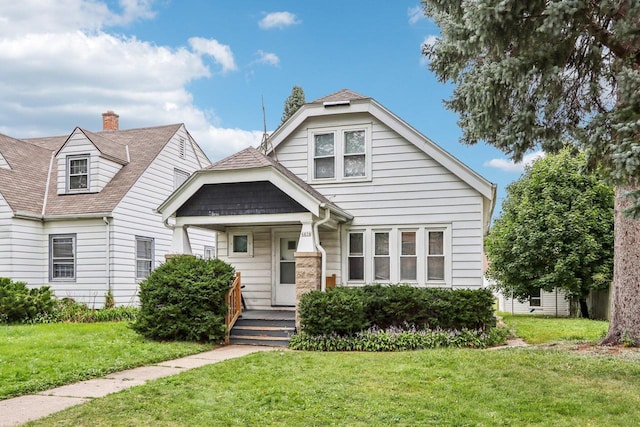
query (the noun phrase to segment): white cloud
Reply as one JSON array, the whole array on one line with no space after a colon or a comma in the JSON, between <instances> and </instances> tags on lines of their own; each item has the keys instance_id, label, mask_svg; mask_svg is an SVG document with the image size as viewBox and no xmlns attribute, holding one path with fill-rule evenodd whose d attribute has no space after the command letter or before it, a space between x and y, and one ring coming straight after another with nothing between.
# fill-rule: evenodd
<instances>
[{"instance_id":1,"label":"white cloud","mask_svg":"<svg viewBox=\"0 0 640 427\"><path fill-rule=\"evenodd\" d=\"M423 19L427 19L424 13L424 7L421 5L416 5L416 6L409 8L408 11L409 22L410 24L414 24Z\"/></svg>"},{"instance_id":2,"label":"white cloud","mask_svg":"<svg viewBox=\"0 0 640 427\"><path fill-rule=\"evenodd\" d=\"M485 166L496 168L506 172L523 172L525 165L529 165L536 160L545 156L545 153L542 151L537 151L524 156L521 162L515 163L511 160L506 159L502 158L491 159L490 161L484 163L484 167Z\"/></svg>"},{"instance_id":3,"label":"white cloud","mask_svg":"<svg viewBox=\"0 0 640 427\"><path fill-rule=\"evenodd\" d=\"M193 38L184 46L175 48L158 45L132 37L117 36L106 31L109 26L122 25L140 19L150 19L154 16L152 0L120 0L118 12L111 11L104 0L22 0L12 2L0 1L0 63L7 65L0 68L0 132L16 137L28 137L69 134L76 125L92 130L100 130L102 125L101 113L110 109L120 115L120 125L123 129L183 122L212 160L217 160L249 145L258 146L263 132L221 128L221 119L212 112L198 109L187 87L194 80L213 77L207 58L211 56L224 72L237 69L230 47L211 39Z\"/></svg>"},{"instance_id":4,"label":"white cloud","mask_svg":"<svg viewBox=\"0 0 640 427\"><path fill-rule=\"evenodd\" d=\"M275 66L277 66L280 64L280 60L278 56L276 54L262 51L263 50L259 50L255 53L257 54L258 58L256 62L259 63Z\"/></svg>"},{"instance_id":5,"label":"white cloud","mask_svg":"<svg viewBox=\"0 0 640 427\"><path fill-rule=\"evenodd\" d=\"M220 43L214 39L208 39L197 37L189 38L189 44L196 53L209 55L214 58L215 62L222 66L222 72L234 71L237 70L233 54L229 46Z\"/></svg>"},{"instance_id":6,"label":"white cloud","mask_svg":"<svg viewBox=\"0 0 640 427\"><path fill-rule=\"evenodd\" d=\"M259 23L259 27L262 29L283 28L301 23L296 16L296 15L289 12L284 11L282 12L273 12L266 15Z\"/></svg>"}]
</instances>

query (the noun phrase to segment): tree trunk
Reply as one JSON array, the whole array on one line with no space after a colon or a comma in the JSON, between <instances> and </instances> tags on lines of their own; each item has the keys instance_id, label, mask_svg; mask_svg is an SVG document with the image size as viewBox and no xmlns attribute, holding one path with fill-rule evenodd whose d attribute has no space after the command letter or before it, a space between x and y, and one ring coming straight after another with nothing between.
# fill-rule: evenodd
<instances>
[{"instance_id":1,"label":"tree trunk","mask_svg":"<svg viewBox=\"0 0 640 427\"><path fill-rule=\"evenodd\" d=\"M580 310L582 319L583 318L590 319L590 317L586 298L582 297L579 300Z\"/></svg>"},{"instance_id":2,"label":"tree trunk","mask_svg":"<svg viewBox=\"0 0 640 427\"><path fill-rule=\"evenodd\" d=\"M615 201L614 238L615 242L614 253L614 270L610 310L610 324L608 333L600 344L607 345L616 345L623 342L627 344L631 342L640 343L640 220L635 220L624 216L623 210L630 205L631 201L623 195L630 188L617 187Z\"/></svg>"}]
</instances>

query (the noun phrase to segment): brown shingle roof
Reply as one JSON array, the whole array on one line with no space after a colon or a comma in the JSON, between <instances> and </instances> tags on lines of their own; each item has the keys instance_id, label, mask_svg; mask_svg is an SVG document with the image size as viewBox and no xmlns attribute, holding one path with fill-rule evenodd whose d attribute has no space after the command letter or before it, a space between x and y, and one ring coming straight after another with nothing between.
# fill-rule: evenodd
<instances>
[{"instance_id":1,"label":"brown shingle roof","mask_svg":"<svg viewBox=\"0 0 640 427\"><path fill-rule=\"evenodd\" d=\"M12 170L0 168L0 192L10 207L15 212L22 212L40 215L42 211L43 197L52 151L5 135L0 135L0 151Z\"/></svg>"},{"instance_id":2,"label":"brown shingle roof","mask_svg":"<svg viewBox=\"0 0 640 427\"><path fill-rule=\"evenodd\" d=\"M98 193L73 194L57 195L57 162L53 162L47 191L45 215L76 215L111 212L182 125L175 124L165 126L95 133L82 130L103 154L111 158L126 162L126 152L123 147L128 146L130 159L103 189ZM60 149L68 137L54 137L20 140L0 135L0 151L12 167L12 170L0 169L0 192L5 198L14 212L23 212L41 216L51 155ZM113 143L113 147L108 147L109 143Z\"/></svg>"},{"instance_id":3,"label":"brown shingle roof","mask_svg":"<svg viewBox=\"0 0 640 427\"><path fill-rule=\"evenodd\" d=\"M355 92L348 89L343 89L310 102L310 103L315 104L315 103L334 102L347 101L361 99L370 99L370 97L365 96Z\"/></svg>"}]
</instances>

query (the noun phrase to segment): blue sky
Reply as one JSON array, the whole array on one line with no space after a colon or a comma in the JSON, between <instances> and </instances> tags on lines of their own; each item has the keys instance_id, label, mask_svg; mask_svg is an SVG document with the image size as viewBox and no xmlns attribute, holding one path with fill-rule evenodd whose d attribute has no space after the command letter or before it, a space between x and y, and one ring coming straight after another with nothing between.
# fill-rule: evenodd
<instances>
[{"instance_id":1,"label":"blue sky","mask_svg":"<svg viewBox=\"0 0 640 427\"><path fill-rule=\"evenodd\" d=\"M418 0L326 0L321 2L245 0L240 1L186 0L25 0L0 3L0 133L18 137L68 134L77 126L92 130L101 130L101 113L110 109L119 114L121 129L183 122L213 161L259 141L262 134L262 98L265 106L268 131L279 126L285 100L294 84L303 87L307 102L344 88L370 96L499 187L499 197L504 197L505 185L521 176L522 165L514 165L499 151L485 144L471 147L460 144L456 115L445 109L442 100L450 96L452 87L435 80L421 51L421 44L439 34L436 26L423 17Z\"/></svg>"}]
</instances>

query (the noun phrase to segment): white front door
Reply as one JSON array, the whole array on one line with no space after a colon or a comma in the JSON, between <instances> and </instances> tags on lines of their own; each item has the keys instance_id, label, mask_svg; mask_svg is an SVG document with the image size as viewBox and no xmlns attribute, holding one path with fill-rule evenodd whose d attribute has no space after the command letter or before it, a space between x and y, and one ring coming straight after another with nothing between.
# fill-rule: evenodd
<instances>
[{"instance_id":1,"label":"white front door","mask_svg":"<svg viewBox=\"0 0 640 427\"><path fill-rule=\"evenodd\" d=\"M295 306L295 259L294 254L297 248L299 235L297 232L292 234L279 234L275 236L276 258L276 266L275 283L273 288L274 294L274 305L283 306Z\"/></svg>"}]
</instances>

